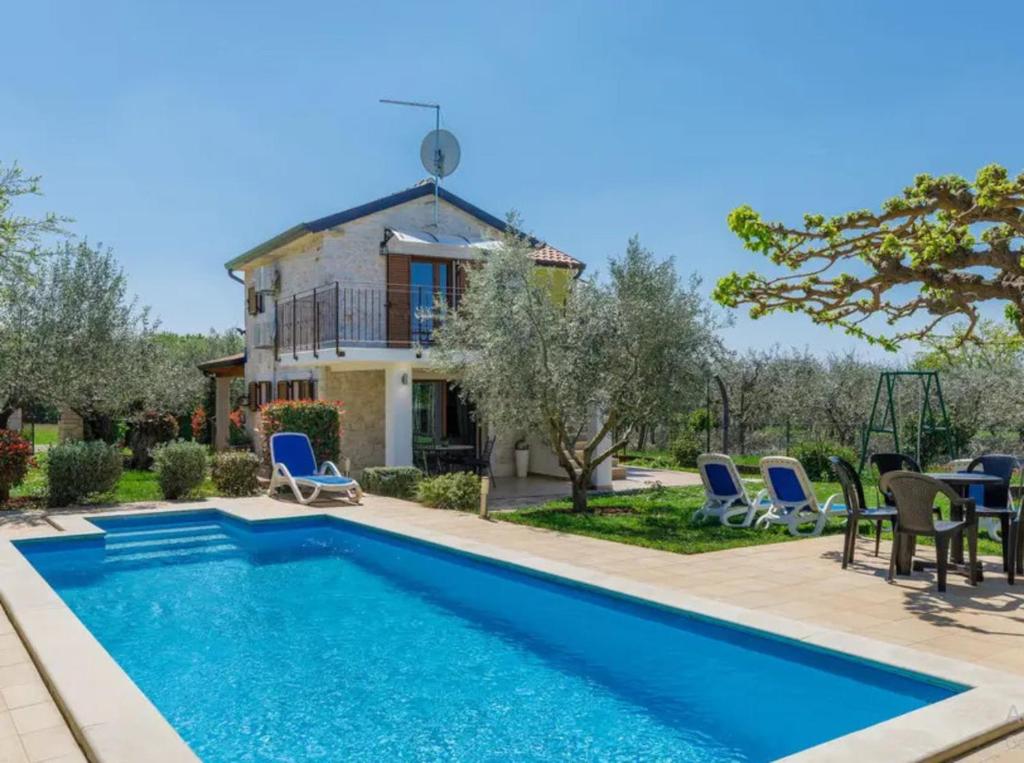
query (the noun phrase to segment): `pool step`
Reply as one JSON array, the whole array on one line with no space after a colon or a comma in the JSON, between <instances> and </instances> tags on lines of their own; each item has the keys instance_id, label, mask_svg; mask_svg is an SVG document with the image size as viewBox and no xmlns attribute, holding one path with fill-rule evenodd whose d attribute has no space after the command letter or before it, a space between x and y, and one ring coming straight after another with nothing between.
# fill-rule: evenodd
<instances>
[{"instance_id":1,"label":"pool step","mask_svg":"<svg viewBox=\"0 0 1024 763\"><path fill-rule=\"evenodd\" d=\"M185 537L198 534L211 533L223 533L223 527L215 522L175 527L158 527L149 529L135 528L120 530L108 531L106 537L110 539L125 540L170 538Z\"/></svg>"},{"instance_id":2,"label":"pool step","mask_svg":"<svg viewBox=\"0 0 1024 763\"><path fill-rule=\"evenodd\" d=\"M200 547L217 543L231 542L230 537L223 533L210 533L208 534L170 538L123 540L119 538L113 539L107 538L106 547L108 554L133 553L138 551L157 550L163 549L172 550Z\"/></svg>"},{"instance_id":3,"label":"pool step","mask_svg":"<svg viewBox=\"0 0 1024 763\"><path fill-rule=\"evenodd\" d=\"M177 564L213 558L225 558L239 555L241 550L233 538L224 531L222 526L216 523L204 523L178 527L128 528L122 531L108 531L105 537L105 564L120 567L150 564L156 560Z\"/></svg>"},{"instance_id":4,"label":"pool step","mask_svg":"<svg viewBox=\"0 0 1024 763\"><path fill-rule=\"evenodd\" d=\"M244 558L245 552L235 545L224 544L216 547L207 547L199 550L177 551L172 552L164 551L143 552L105 558L103 562L104 568L109 571L124 571L134 569L150 568L160 564L171 566L183 565L239 558Z\"/></svg>"}]
</instances>

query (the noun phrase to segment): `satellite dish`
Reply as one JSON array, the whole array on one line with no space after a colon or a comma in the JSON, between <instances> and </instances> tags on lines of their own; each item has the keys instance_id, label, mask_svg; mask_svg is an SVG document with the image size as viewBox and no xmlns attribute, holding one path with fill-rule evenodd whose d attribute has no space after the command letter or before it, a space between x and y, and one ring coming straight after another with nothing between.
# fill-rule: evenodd
<instances>
[{"instance_id":1,"label":"satellite dish","mask_svg":"<svg viewBox=\"0 0 1024 763\"><path fill-rule=\"evenodd\" d=\"M452 133L443 129L435 129L426 135L421 145L421 160L424 167L431 175L442 178L452 174L457 168L459 164L461 153L458 141Z\"/></svg>"}]
</instances>

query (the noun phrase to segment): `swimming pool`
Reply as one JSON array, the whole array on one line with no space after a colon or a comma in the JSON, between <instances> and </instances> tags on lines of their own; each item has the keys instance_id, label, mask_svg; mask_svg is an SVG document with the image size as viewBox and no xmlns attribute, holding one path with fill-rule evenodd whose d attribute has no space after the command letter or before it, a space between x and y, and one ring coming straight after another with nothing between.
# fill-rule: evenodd
<instances>
[{"instance_id":1,"label":"swimming pool","mask_svg":"<svg viewBox=\"0 0 1024 763\"><path fill-rule=\"evenodd\" d=\"M697 761L774 759L950 697L964 688L890 670L838 655L553 580L337 520L316 518L250 524L214 511L97 520L106 538L19 543L20 550L186 740L205 761L646 759Z\"/></svg>"}]
</instances>

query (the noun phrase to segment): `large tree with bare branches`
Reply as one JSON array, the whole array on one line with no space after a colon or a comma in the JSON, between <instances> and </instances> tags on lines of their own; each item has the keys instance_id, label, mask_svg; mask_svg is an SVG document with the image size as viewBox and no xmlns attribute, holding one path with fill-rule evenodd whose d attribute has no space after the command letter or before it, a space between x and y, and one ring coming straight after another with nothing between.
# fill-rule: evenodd
<instances>
[{"instance_id":1,"label":"large tree with bare branches","mask_svg":"<svg viewBox=\"0 0 1024 763\"><path fill-rule=\"evenodd\" d=\"M729 226L750 250L764 255L785 271L769 275L733 273L719 280L713 297L729 308L748 304L753 318L777 312L804 312L816 323L834 326L891 350L907 340L925 340L935 337L940 324L952 321L956 344L979 340L980 303L991 301L1004 303L1007 319L1024 335L1024 173L1012 179L1002 166L990 165L980 169L973 182L957 176L920 175L901 195L885 201L880 212L861 210L830 218L817 214L807 214L801 227L766 221L748 205L737 208L729 216Z\"/></svg>"}]
</instances>

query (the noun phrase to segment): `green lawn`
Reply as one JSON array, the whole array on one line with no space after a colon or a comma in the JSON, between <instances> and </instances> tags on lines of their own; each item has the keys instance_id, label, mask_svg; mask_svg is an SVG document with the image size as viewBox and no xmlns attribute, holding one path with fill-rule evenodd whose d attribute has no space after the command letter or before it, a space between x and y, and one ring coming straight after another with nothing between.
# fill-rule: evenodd
<instances>
[{"instance_id":1,"label":"green lawn","mask_svg":"<svg viewBox=\"0 0 1024 763\"><path fill-rule=\"evenodd\" d=\"M620 456L620 461L624 464L640 468L678 469L673 457L669 451L665 450L646 449L642 451L634 450L624 451Z\"/></svg>"},{"instance_id":2,"label":"green lawn","mask_svg":"<svg viewBox=\"0 0 1024 763\"><path fill-rule=\"evenodd\" d=\"M34 425L34 443L36 446L43 445L53 445L57 443L58 437L58 424L52 424L38 423ZM32 434L32 425L26 425L22 431L23 436L28 437Z\"/></svg>"},{"instance_id":3,"label":"green lawn","mask_svg":"<svg viewBox=\"0 0 1024 763\"><path fill-rule=\"evenodd\" d=\"M693 523L692 516L703 502L703 490L699 487L665 488L593 497L589 502L593 512L576 514L572 512L570 500L560 500L511 512L497 512L491 516L499 520L686 554L692 554L738 547L799 540L778 526L763 530L725 527L713 522ZM836 483L816 483L815 487L820 501L839 490ZM999 544L982 537L978 550L984 554L999 554ZM826 527L824 535L837 534L843 531L843 521L834 518ZM873 499L874 485L864 485L869 501ZM837 539L837 551L841 546L841 540ZM756 491L756 486L751 486L752 496Z\"/></svg>"}]
</instances>

